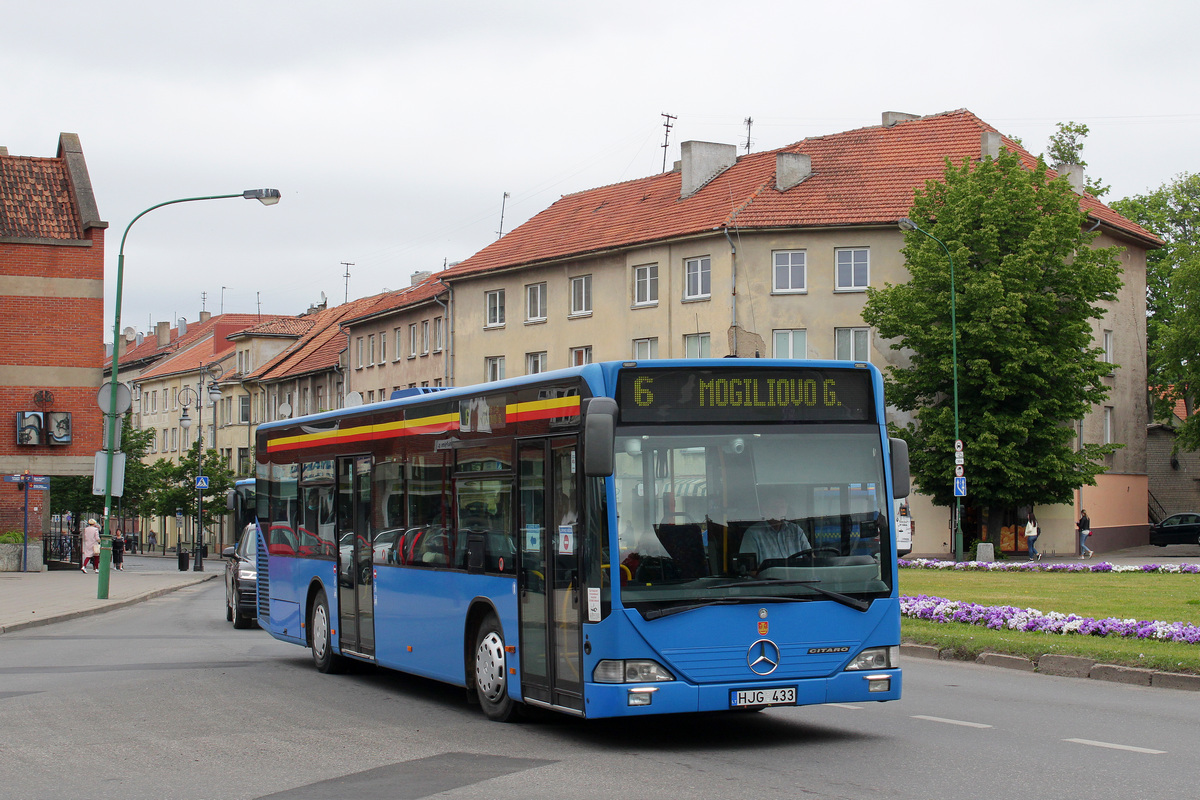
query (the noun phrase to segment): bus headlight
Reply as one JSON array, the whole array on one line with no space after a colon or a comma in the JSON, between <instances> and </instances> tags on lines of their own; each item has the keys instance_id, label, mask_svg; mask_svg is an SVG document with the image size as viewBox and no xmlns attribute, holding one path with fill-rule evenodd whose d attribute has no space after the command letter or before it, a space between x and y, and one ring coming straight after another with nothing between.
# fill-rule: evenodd
<instances>
[{"instance_id":1,"label":"bus headlight","mask_svg":"<svg viewBox=\"0 0 1200 800\"><path fill-rule=\"evenodd\" d=\"M593 680L599 683L638 683L671 681L675 680L672 674L661 665L650 659L631 659L629 660L603 660L598 663L593 673Z\"/></svg>"},{"instance_id":2,"label":"bus headlight","mask_svg":"<svg viewBox=\"0 0 1200 800\"><path fill-rule=\"evenodd\" d=\"M899 647L897 646L866 648L844 669L848 671L886 669L898 667Z\"/></svg>"}]
</instances>

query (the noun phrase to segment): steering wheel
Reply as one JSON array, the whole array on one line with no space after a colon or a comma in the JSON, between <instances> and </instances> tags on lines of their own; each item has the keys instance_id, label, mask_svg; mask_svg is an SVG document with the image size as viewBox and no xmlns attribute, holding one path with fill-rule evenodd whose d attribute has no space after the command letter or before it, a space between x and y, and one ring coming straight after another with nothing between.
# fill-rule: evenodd
<instances>
[{"instance_id":1,"label":"steering wheel","mask_svg":"<svg viewBox=\"0 0 1200 800\"><path fill-rule=\"evenodd\" d=\"M841 556L840 549L829 546L819 547L803 549L794 553L789 555L785 560L786 565L793 565L793 561L798 561L821 554L836 556Z\"/></svg>"}]
</instances>

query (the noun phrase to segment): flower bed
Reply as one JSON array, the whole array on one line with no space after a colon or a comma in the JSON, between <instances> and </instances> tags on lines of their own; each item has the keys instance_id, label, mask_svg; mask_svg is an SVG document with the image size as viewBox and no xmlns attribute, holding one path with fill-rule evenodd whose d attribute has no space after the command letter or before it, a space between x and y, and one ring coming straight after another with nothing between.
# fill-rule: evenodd
<instances>
[{"instance_id":1,"label":"flower bed","mask_svg":"<svg viewBox=\"0 0 1200 800\"><path fill-rule=\"evenodd\" d=\"M1096 619L1055 612L1042 612L1036 609L1010 606L986 606L924 595L899 597L903 616L943 623L957 622L995 629L1007 628L1013 630L1059 634L1073 634L1105 637L1110 636L1200 644L1200 627L1180 622L1143 621L1116 618Z\"/></svg>"},{"instance_id":2,"label":"flower bed","mask_svg":"<svg viewBox=\"0 0 1200 800\"><path fill-rule=\"evenodd\" d=\"M1036 562L982 562L978 561L958 562L929 559L919 559L907 560L902 559L897 562L900 568L943 570L976 571L1047 572L1086 573L1146 573L1169 574L1200 574L1200 564L1156 564L1134 565L1116 565L1105 562L1060 564Z\"/></svg>"}]
</instances>

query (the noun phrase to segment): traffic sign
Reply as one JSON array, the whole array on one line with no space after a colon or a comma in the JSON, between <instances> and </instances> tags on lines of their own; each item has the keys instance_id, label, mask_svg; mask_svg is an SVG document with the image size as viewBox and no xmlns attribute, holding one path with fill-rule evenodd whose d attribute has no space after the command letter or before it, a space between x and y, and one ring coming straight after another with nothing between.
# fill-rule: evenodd
<instances>
[{"instance_id":1,"label":"traffic sign","mask_svg":"<svg viewBox=\"0 0 1200 800\"><path fill-rule=\"evenodd\" d=\"M964 448L963 443L961 439L956 439L954 445L955 452L962 452Z\"/></svg>"},{"instance_id":2,"label":"traffic sign","mask_svg":"<svg viewBox=\"0 0 1200 800\"><path fill-rule=\"evenodd\" d=\"M961 452L957 452L954 456L954 463L958 465L965 464L965 456Z\"/></svg>"},{"instance_id":3,"label":"traffic sign","mask_svg":"<svg viewBox=\"0 0 1200 800\"><path fill-rule=\"evenodd\" d=\"M27 483L28 488L31 490L50 490L50 480L49 476L29 476Z\"/></svg>"},{"instance_id":4,"label":"traffic sign","mask_svg":"<svg viewBox=\"0 0 1200 800\"><path fill-rule=\"evenodd\" d=\"M966 477L955 477L953 485L954 487L954 496L959 497L965 497L967 493L966 484Z\"/></svg>"},{"instance_id":5,"label":"traffic sign","mask_svg":"<svg viewBox=\"0 0 1200 800\"><path fill-rule=\"evenodd\" d=\"M965 477L965 469L963 465L960 464L955 466L955 477Z\"/></svg>"},{"instance_id":6,"label":"traffic sign","mask_svg":"<svg viewBox=\"0 0 1200 800\"><path fill-rule=\"evenodd\" d=\"M209 489L209 481L207 476L196 476L195 483L195 489Z\"/></svg>"}]
</instances>

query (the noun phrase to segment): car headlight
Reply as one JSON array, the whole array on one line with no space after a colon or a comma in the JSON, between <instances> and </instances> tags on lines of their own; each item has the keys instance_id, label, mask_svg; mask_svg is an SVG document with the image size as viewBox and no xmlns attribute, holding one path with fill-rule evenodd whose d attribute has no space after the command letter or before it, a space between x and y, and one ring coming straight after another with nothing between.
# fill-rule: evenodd
<instances>
[{"instance_id":1,"label":"car headlight","mask_svg":"<svg viewBox=\"0 0 1200 800\"><path fill-rule=\"evenodd\" d=\"M865 649L844 669L848 671L887 669L898 667L899 646L889 646L887 647L875 647Z\"/></svg>"},{"instance_id":2,"label":"car headlight","mask_svg":"<svg viewBox=\"0 0 1200 800\"><path fill-rule=\"evenodd\" d=\"M675 680L672 674L661 665L655 661L647 659L631 659L629 660L603 660L598 663L593 674L593 679L599 683L637 683L671 681Z\"/></svg>"},{"instance_id":3,"label":"car headlight","mask_svg":"<svg viewBox=\"0 0 1200 800\"><path fill-rule=\"evenodd\" d=\"M241 581L256 581L256 570L239 569L238 576Z\"/></svg>"}]
</instances>

